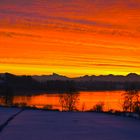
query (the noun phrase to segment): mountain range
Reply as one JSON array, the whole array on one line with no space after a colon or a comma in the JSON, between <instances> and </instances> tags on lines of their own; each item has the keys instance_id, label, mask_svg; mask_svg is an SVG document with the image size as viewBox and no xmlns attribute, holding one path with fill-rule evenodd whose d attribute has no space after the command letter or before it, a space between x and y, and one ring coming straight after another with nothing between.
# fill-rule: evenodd
<instances>
[{"instance_id":1,"label":"mountain range","mask_svg":"<svg viewBox=\"0 0 140 140\"><path fill-rule=\"evenodd\" d=\"M140 80L140 75L139 75L135 73L129 73L129 74L125 76L121 75L111 75L113 74L107 75L98 75L100 76L90 75L92 76L87 75L79 77L71 78L61 75L54 73L51 75L42 75L40 76L36 75L32 76L32 78L40 82L44 82L50 80L60 80L64 81L68 80L81 81L102 81L106 82L104 81L111 82L139 82Z\"/></svg>"}]
</instances>

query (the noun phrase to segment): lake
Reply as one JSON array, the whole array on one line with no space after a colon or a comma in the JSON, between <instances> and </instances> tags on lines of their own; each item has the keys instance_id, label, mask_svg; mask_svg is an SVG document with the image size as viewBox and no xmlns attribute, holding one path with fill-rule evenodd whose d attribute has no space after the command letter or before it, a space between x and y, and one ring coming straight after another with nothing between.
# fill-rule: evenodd
<instances>
[{"instance_id":1,"label":"lake","mask_svg":"<svg viewBox=\"0 0 140 140\"><path fill-rule=\"evenodd\" d=\"M79 92L79 98L77 106L78 110L88 110L94 108L92 107L99 103L104 103L104 110L111 110L109 109L118 110L122 110L123 98L122 93L123 95L124 91L96 91L88 92L90 91L85 91L83 92ZM40 95L24 96L14 96L13 100L13 104L18 104L27 105L27 106L40 108L49 107L55 109L62 109L60 104L60 100L59 95L61 94L53 93L41 93ZM2 97L0 100L0 101L2 105Z\"/></svg>"}]
</instances>

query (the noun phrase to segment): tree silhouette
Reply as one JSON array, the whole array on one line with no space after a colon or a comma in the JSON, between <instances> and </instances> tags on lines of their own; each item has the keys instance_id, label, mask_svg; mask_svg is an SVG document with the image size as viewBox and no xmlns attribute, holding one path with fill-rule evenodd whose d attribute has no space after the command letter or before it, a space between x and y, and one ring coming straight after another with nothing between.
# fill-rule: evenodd
<instances>
[{"instance_id":1,"label":"tree silhouette","mask_svg":"<svg viewBox=\"0 0 140 140\"><path fill-rule=\"evenodd\" d=\"M123 95L124 99L123 106L123 111L128 112L133 112L140 113L140 101L139 90L135 84L134 83L132 84L127 85L125 93Z\"/></svg>"},{"instance_id":2,"label":"tree silhouette","mask_svg":"<svg viewBox=\"0 0 140 140\"><path fill-rule=\"evenodd\" d=\"M10 106L13 104L13 98L14 94L13 96L13 91L11 87L7 86L4 97L5 103L5 105Z\"/></svg>"},{"instance_id":3,"label":"tree silhouette","mask_svg":"<svg viewBox=\"0 0 140 140\"><path fill-rule=\"evenodd\" d=\"M73 111L77 110L77 105L79 98L79 94L75 92L70 92L68 93L67 93L59 95L59 101L61 105L62 109L62 111Z\"/></svg>"}]
</instances>

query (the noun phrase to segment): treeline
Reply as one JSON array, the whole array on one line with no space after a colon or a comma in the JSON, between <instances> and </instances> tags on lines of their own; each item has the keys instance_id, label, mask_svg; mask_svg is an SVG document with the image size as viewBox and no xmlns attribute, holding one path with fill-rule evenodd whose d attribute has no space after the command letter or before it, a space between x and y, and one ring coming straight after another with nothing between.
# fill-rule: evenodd
<instances>
[{"instance_id":1,"label":"treeline","mask_svg":"<svg viewBox=\"0 0 140 140\"><path fill-rule=\"evenodd\" d=\"M129 88L135 88L140 89L140 82L116 82L100 81L90 81L84 82L86 81L82 82L78 81L77 83L76 81L76 88L79 90L87 90L85 91L89 90L87 91L102 90L125 90Z\"/></svg>"},{"instance_id":2,"label":"treeline","mask_svg":"<svg viewBox=\"0 0 140 140\"><path fill-rule=\"evenodd\" d=\"M42 84L45 90L47 91L62 92L74 92L78 90L78 89L75 82L71 80L62 81L60 80L51 80L47 81L43 83Z\"/></svg>"},{"instance_id":3,"label":"treeline","mask_svg":"<svg viewBox=\"0 0 140 140\"><path fill-rule=\"evenodd\" d=\"M42 90L48 92L64 92L83 91L89 91L106 90L125 90L129 88L134 88L139 90L140 88L140 82L121 82L97 81L85 81L67 80L49 80L45 82L41 82L37 81L30 76L18 76L7 73L3 76L0 76L0 94L5 93L10 89L11 90L15 93L16 92L23 91L27 92L32 91L37 91Z\"/></svg>"},{"instance_id":4,"label":"treeline","mask_svg":"<svg viewBox=\"0 0 140 140\"><path fill-rule=\"evenodd\" d=\"M14 92L22 91L37 90L41 90L42 88L41 83L38 83L40 82L34 80L31 76L17 76L7 73L5 75L0 77L0 94L2 94L6 92L10 89L11 90Z\"/></svg>"},{"instance_id":5,"label":"treeline","mask_svg":"<svg viewBox=\"0 0 140 140\"><path fill-rule=\"evenodd\" d=\"M19 93L32 94L33 92L33 94L37 91L56 92L72 92L77 90L76 87L76 83L71 80L64 81L58 80L50 80L45 82L41 82L37 81L30 76L18 76L11 74L7 73L4 76L0 76L0 95L6 95L12 93L16 94Z\"/></svg>"},{"instance_id":6,"label":"treeline","mask_svg":"<svg viewBox=\"0 0 140 140\"><path fill-rule=\"evenodd\" d=\"M129 89L133 88L131 89L136 89L140 90L140 82L116 82L100 81L80 81L68 80L64 81L58 80L50 80L42 83L43 87L46 91L54 91L58 92L73 91L91 91L108 90L124 90Z\"/></svg>"}]
</instances>

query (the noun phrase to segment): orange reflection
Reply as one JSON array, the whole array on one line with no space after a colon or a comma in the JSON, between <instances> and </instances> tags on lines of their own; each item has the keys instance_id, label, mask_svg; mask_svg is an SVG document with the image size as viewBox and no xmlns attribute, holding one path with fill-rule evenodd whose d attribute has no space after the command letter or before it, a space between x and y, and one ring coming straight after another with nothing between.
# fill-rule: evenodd
<instances>
[{"instance_id":1,"label":"orange reflection","mask_svg":"<svg viewBox=\"0 0 140 140\"><path fill-rule=\"evenodd\" d=\"M84 105L84 110L88 110L93 108L93 106L100 102L103 102L104 104L104 110L108 110L112 109L117 110L122 110L122 101L123 103L122 93L125 91L109 91L103 92L105 91L102 91L98 92L80 92L79 97L79 101L77 105L78 110L82 110L82 109ZM61 106L59 102L59 94L41 94L43 95L27 96L18 96L14 97L14 99L13 103L16 104L23 104L23 103L27 105L28 106L32 106L30 107L36 106L34 107L42 108L48 105L51 105L53 109L57 109L61 110Z\"/></svg>"}]
</instances>

